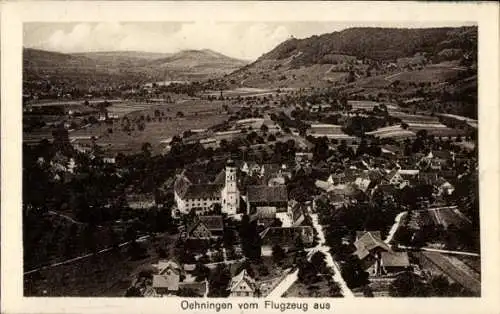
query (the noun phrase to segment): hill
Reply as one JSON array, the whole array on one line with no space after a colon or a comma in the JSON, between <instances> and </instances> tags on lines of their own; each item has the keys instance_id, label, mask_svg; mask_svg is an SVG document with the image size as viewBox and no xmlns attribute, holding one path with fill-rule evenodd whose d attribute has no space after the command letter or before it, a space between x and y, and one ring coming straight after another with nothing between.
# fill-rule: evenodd
<instances>
[{"instance_id":1,"label":"hill","mask_svg":"<svg viewBox=\"0 0 500 314\"><path fill-rule=\"evenodd\" d=\"M99 65L106 66L145 66L149 62L156 59L164 58L171 55L170 53L156 53L136 51L107 51L103 52L96 52L74 53L70 56L85 57L94 61Z\"/></svg>"},{"instance_id":2,"label":"hill","mask_svg":"<svg viewBox=\"0 0 500 314\"><path fill-rule=\"evenodd\" d=\"M368 71L375 75L391 72L387 68L390 64L397 70L444 61L476 62L477 54L477 27L400 29L390 28L353 28L303 39L292 38L282 43L249 65L231 74L229 80L234 84L242 86L262 87L270 84L280 87L328 86L337 81L344 82L363 75Z\"/></svg>"},{"instance_id":3,"label":"hill","mask_svg":"<svg viewBox=\"0 0 500 314\"><path fill-rule=\"evenodd\" d=\"M50 91L64 86L65 91L69 88L83 89L94 88L118 88L162 80L202 80L219 77L233 71L246 64L246 62L228 57L210 50L195 50L183 51L173 54L126 51L110 52L94 52L69 54L27 48L23 49L23 76L25 93L45 91Z\"/></svg>"},{"instance_id":4,"label":"hill","mask_svg":"<svg viewBox=\"0 0 500 314\"><path fill-rule=\"evenodd\" d=\"M161 70L185 73L191 75L221 75L230 73L247 64L246 61L235 59L213 51L208 49L202 50L187 50L176 53L166 57L154 60L147 65Z\"/></svg>"}]
</instances>

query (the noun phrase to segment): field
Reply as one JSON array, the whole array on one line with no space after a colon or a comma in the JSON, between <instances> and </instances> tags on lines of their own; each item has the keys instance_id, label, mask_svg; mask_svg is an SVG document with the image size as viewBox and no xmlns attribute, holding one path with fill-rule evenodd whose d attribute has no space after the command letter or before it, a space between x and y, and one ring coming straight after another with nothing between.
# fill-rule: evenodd
<instances>
[{"instance_id":1,"label":"field","mask_svg":"<svg viewBox=\"0 0 500 314\"><path fill-rule=\"evenodd\" d=\"M352 106L352 110L362 109L367 110L373 110L374 107L380 105L380 103L379 102L363 100L348 100L348 105ZM386 105L387 108L389 112L400 109L399 108L399 107L395 105Z\"/></svg>"},{"instance_id":2,"label":"field","mask_svg":"<svg viewBox=\"0 0 500 314\"><path fill-rule=\"evenodd\" d=\"M453 281L458 283L472 292L477 295L481 295L481 290L480 275L472 269L453 256L449 256L444 254L433 252L413 252L412 254L417 257L421 266L435 274L443 274Z\"/></svg>"},{"instance_id":3,"label":"field","mask_svg":"<svg viewBox=\"0 0 500 314\"><path fill-rule=\"evenodd\" d=\"M431 124L440 123L438 117L434 117L429 115L415 114L406 113L401 111L390 111L390 115L393 117L401 119L403 123L404 122L409 124L412 123L420 123L424 124L427 123Z\"/></svg>"},{"instance_id":4,"label":"field","mask_svg":"<svg viewBox=\"0 0 500 314\"><path fill-rule=\"evenodd\" d=\"M380 128L374 131L369 132L365 133L368 135L372 135L379 138L411 138L416 137L416 133L410 130L406 130L400 127L402 126L399 125L395 125L387 127L381 128Z\"/></svg>"},{"instance_id":5,"label":"field","mask_svg":"<svg viewBox=\"0 0 500 314\"><path fill-rule=\"evenodd\" d=\"M154 105L149 105L149 108L143 110L130 112L126 115L131 121L142 116L151 118L150 122L145 122L145 128L142 132L136 128L134 123L132 123L133 129L129 134L123 130L120 122L116 121L111 125L103 123L93 125L85 129L81 129L71 133L71 136L95 136L99 139L95 142L112 151L137 151L141 149L142 144L148 142L152 145L155 152L160 152L159 146L161 142L166 140L187 130L207 128L223 122L227 120L228 116L222 109L224 102L218 101L209 102L198 100L184 100L174 104ZM155 118L155 110L162 111L164 115L161 119ZM129 107L136 108L145 105L141 103L132 103ZM183 112L183 118L176 117L177 112ZM112 134L108 131L112 128Z\"/></svg>"},{"instance_id":6,"label":"field","mask_svg":"<svg viewBox=\"0 0 500 314\"><path fill-rule=\"evenodd\" d=\"M418 83L423 82L443 82L447 80L455 77L461 72L461 68L446 66L442 66L437 65L433 66L428 66L421 70L415 71L406 71L391 75L385 78L391 82L393 82L397 80L403 82L414 82Z\"/></svg>"},{"instance_id":7,"label":"field","mask_svg":"<svg viewBox=\"0 0 500 314\"><path fill-rule=\"evenodd\" d=\"M125 102L118 102L114 103L109 107L107 108L108 112L121 118L129 113L136 111L139 111L148 109L152 107L152 104L142 103L136 103L124 101Z\"/></svg>"},{"instance_id":8,"label":"field","mask_svg":"<svg viewBox=\"0 0 500 314\"><path fill-rule=\"evenodd\" d=\"M247 88L241 87L243 88L237 88L229 90L225 90L221 92L223 92L223 96L228 97L236 97L240 96L241 97L262 96L273 94L276 92L275 90L263 88ZM218 97L219 95L220 97L220 92L209 92L204 94Z\"/></svg>"},{"instance_id":9,"label":"field","mask_svg":"<svg viewBox=\"0 0 500 314\"><path fill-rule=\"evenodd\" d=\"M69 264L59 266L28 275L24 276L24 296L65 296L69 297L76 296L87 296L114 297L123 296L125 292L130 285L132 280L141 267L149 266L158 259L155 247L158 243L174 243L174 241L167 241L159 239L154 240L143 243L148 249L149 256L140 260L131 260L128 255L126 246L119 250L111 251Z\"/></svg>"}]
</instances>

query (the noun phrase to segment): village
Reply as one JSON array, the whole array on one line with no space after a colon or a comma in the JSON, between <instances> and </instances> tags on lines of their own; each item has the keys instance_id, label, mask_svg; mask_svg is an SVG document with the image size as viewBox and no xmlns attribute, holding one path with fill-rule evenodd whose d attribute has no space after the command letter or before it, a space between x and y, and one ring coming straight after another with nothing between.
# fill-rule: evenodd
<instances>
[{"instance_id":1,"label":"village","mask_svg":"<svg viewBox=\"0 0 500 314\"><path fill-rule=\"evenodd\" d=\"M395 109L372 101L350 101L343 107L337 103L281 109L275 106L251 104L266 103L267 99L252 96L250 105L233 114L238 120L233 118L212 129L194 129L162 142L162 155L177 160L168 179L148 193L137 193L130 185L122 202L132 211L141 212L164 210L176 248L163 254L133 278L125 295L152 297L168 296L227 297L330 297L383 296L416 291L398 291L398 283L413 276L430 289L435 282L459 295L480 293L477 269L478 247L470 238L474 223L469 190L460 187L477 177L477 160L474 154L475 144L464 146L460 144L474 141L474 128L465 121L452 129L431 116L428 130L420 123L393 121L393 116L404 115ZM130 173L133 162L94 143L85 146L77 139L69 142L67 131L53 133L53 145L65 145L82 155L91 157L93 169L122 177ZM346 117L373 116L382 118L398 127L383 127L360 138L339 125L323 123L336 114ZM81 163L58 152L50 162L53 181L63 182L78 174ZM432 135L437 125L454 136ZM198 151L182 161L183 151ZM152 159L146 145L141 158ZM154 234L145 230L137 238L146 238ZM114 117L102 115L97 120L105 121ZM46 162L41 156L37 161L41 165ZM418 119L423 116L406 114Z\"/></svg>"},{"instance_id":2,"label":"village","mask_svg":"<svg viewBox=\"0 0 500 314\"><path fill-rule=\"evenodd\" d=\"M211 50L185 50L176 53L116 52L57 53L30 48L23 49L26 73L23 91L23 257L25 296L63 296L241 298L481 297L481 256L480 247L477 82L477 26L446 29L352 28L302 39L291 37L253 61L234 59Z\"/></svg>"}]
</instances>

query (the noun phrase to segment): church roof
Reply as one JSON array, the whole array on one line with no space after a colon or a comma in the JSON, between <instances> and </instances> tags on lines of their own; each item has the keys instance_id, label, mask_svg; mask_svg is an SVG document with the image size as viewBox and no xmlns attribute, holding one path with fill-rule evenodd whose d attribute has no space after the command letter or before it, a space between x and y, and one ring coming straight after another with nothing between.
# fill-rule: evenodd
<instances>
[{"instance_id":1,"label":"church roof","mask_svg":"<svg viewBox=\"0 0 500 314\"><path fill-rule=\"evenodd\" d=\"M207 199L220 197L220 193L223 187L223 185L217 184L195 184L189 186L184 196L187 199Z\"/></svg>"}]
</instances>

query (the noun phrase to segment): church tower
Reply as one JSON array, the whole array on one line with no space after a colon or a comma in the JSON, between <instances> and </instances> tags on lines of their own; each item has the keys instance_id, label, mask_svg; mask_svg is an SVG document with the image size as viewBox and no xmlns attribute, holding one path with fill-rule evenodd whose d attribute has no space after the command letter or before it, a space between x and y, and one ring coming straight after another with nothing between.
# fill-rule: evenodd
<instances>
[{"instance_id":1,"label":"church tower","mask_svg":"<svg viewBox=\"0 0 500 314\"><path fill-rule=\"evenodd\" d=\"M237 185L237 169L235 163L230 159L226 162L225 175L225 185L222 191L222 212L231 215L236 214L239 207L239 201L240 197L239 192Z\"/></svg>"}]
</instances>

